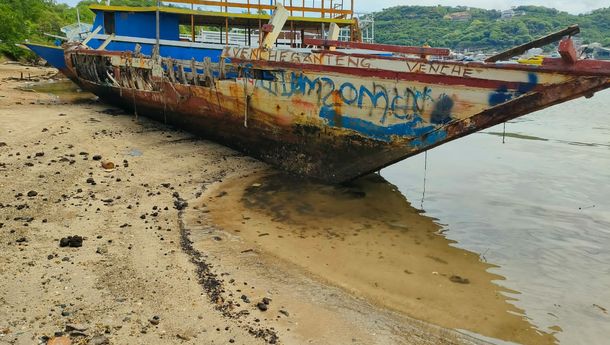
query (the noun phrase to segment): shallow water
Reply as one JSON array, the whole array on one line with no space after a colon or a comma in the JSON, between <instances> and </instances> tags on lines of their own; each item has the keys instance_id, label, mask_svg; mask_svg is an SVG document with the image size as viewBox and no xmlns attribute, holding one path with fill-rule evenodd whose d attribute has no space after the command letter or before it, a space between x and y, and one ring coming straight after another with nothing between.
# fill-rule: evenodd
<instances>
[{"instance_id":1,"label":"shallow water","mask_svg":"<svg viewBox=\"0 0 610 345\"><path fill-rule=\"evenodd\" d=\"M46 80L38 82L27 83L22 87L20 89L27 91L46 94L52 97L54 103L86 103L98 98L89 92L83 92L78 86L68 79L60 79L58 80Z\"/></svg>"},{"instance_id":2,"label":"shallow water","mask_svg":"<svg viewBox=\"0 0 610 345\"><path fill-rule=\"evenodd\" d=\"M499 126L440 147L427 154L427 173L425 173L426 157L422 155L402 162L382 171L383 176L398 187L402 194L443 225L445 237L456 241L455 246L480 254L488 261L499 266L490 270L506 278L500 285L519 292L512 303L523 310L532 323L542 329L557 325L563 330L556 335L561 344L607 344L610 333L610 219L610 92L605 91L590 99L580 99L532 114L507 124L506 144L502 144L503 127Z\"/></svg>"}]
</instances>

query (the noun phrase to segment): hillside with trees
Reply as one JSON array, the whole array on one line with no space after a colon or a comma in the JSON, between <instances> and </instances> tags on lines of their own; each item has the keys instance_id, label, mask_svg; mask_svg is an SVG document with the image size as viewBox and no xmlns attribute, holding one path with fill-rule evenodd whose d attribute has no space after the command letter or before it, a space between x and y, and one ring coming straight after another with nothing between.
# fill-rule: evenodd
<instances>
[{"instance_id":1,"label":"hillside with trees","mask_svg":"<svg viewBox=\"0 0 610 345\"><path fill-rule=\"evenodd\" d=\"M399 6L386 9L375 14L376 22L376 41L380 43L410 45L429 45L456 49L499 50L528 41L573 24L581 25L583 43L598 42L605 46L610 46L610 8L600 9L587 14L575 15L549 8L532 6L522 6L514 9L514 15L507 18L506 12L463 7L431 6ZM0 54L19 59L34 57L15 45L28 39L32 41L51 43L55 40L44 33L60 34L60 27L77 22L77 7L82 21L92 23L94 14L87 8L90 4L100 2L95 0L83 0L75 7L58 3L54 0L0 0ZM112 5L154 6L155 0L112 0Z\"/></svg>"},{"instance_id":2,"label":"hillside with trees","mask_svg":"<svg viewBox=\"0 0 610 345\"><path fill-rule=\"evenodd\" d=\"M575 15L549 8L533 6L520 6L511 11L502 12L495 10L488 10L475 8L436 6L429 7L419 6L399 6L386 9L375 14L376 41L380 43L408 45L422 45L426 43L432 46L447 47L454 49L465 49L498 50L521 44L574 24L580 24L583 43L598 42L605 46L610 46L610 8L600 9L587 14Z\"/></svg>"}]
</instances>

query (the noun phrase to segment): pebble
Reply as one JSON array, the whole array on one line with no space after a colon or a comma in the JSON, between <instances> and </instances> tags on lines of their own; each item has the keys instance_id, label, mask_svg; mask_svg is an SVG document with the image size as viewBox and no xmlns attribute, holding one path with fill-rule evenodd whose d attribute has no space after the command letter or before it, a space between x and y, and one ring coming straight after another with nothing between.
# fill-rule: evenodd
<instances>
[{"instance_id":1,"label":"pebble","mask_svg":"<svg viewBox=\"0 0 610 345\"><path fill-rule=\"evenodd\" d=\"M257 304L257 308L261 311L263 311L263 312L268 310L268 305L262 302L260 302Z\"/></svg>"},{"instance_id":2,"label":"pebble","mask_svg":"<svg viewBox=\"0 0 610 345\"><path fill-rule=\"evenodd\" d=\"M37 192L33 190L31 192L30 190L27 194L28 197L34 197L38 195L38 192Z\"/></svg>"},{"instance_id":3,"label":"pebble","mask_svg":"<svg viewBox=\"0 0 610 345\"><path fill-rule=\"evenodd\" d=\"M108 338L104 336L100 335L96 336L94 336L88 343L88 345L109 345L110 343Z\"/></svg>"},{"instance_id":4,"label":"pebble","mask_svg":"<svg viewBox=\"0 0 610 345\"><path fill-rule=\"evenodd\" d=\"M59 337L55 337L48 340L47 345L71 345L72 343L72 342L69 337L61 336Z\"/></svg>"},{"instance_id":5,"label":"pebble","mask_svg":"<svg viewBox=\"0 0 610 345\"><path fill-rule=\"evenodd\" d=\"M95 155L91 158L95 161L98 161L102 159L102 156L100 155Z\"/></svg>"},{"instance_id":6,"label":"pebble","mask_svg":"<svg viewBox=\"0 0 610 345\"><path fill-rule=\"evenodd\" d=\"M155 315L156 316L154 316L150 319L149 320L149 321L151 324L156 326L157 325L160 323L160 317Z\"/></svg>"},{"instance_id":7,"label":"pebble","mask_svg":"<svg viewBox=\"0 0 610 345\"><path fill-rule=\"evenodd\" d=\"M65 329L66 333L67 332L75 331L84 332L88 330L88 326L83 324L66 324Z\"/></svg>"}]
</instances>

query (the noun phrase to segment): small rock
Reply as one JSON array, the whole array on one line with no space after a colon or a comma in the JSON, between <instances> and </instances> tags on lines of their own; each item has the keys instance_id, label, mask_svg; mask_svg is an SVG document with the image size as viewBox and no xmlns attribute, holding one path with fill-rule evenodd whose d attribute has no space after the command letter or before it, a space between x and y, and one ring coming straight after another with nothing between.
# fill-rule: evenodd
<instances>
[{"instance_id":1,"label":"small rock","mask_svg":"<svg viewBox=\"0 0 610 345\"><path fill-rule=\"evenodd\" d=\"M61 336L59 337L55 337L48 340L47 345L71 345L72 343L69 337Z\"/></svg>"},{"instance_id":2,"label":"small rock","mask_svg":"<svg viewBox=\"0 0 610 345\"><path fill-rule=\"evenodd\" d=\"M261 311L263 311L263 312L268 310L268 305L262 302L260 302L257 304L257 308Z\"/></svg>"},{"instance_id":3,"label":"small rock","mask_svg":"<svg viewBox=\"0 0 610 345\"><path fill-rule=\"evenodd\" d=\"M153 316L149 321L151 324L156 326L157 325L160 323L160 317L158 316Z\"/></svg>"},{"instance_id":4,"label":"small rock","mask_svg":"<svg viewBox=\"0 0 610 345\"><path fill-rule=\"evenodd\" d=\"M87 326L83 324L66 324L65 329L66 333L67 332L75 331L84 332L88 330L88 326Z\"/></svg>"},{"instance_id":5,"label":"small rock","mask_svg":"<svg viewBox=\"0 0 610 345\"><path fill-rule=\"evenodd\" d=\"M186 335L180 334L176 334L176 337L181 340L188 341L190 340L190 337Z\"/></svg>"},{"instance_id":6,"label":"small rock","mask_svg":"<svg viewBox=\"0 0 610 345\"><path fill-rule=\"evenodd\" d=\"M108 253L108 251L107 247L103 246L97 248L96 253L99 254L103 255Z\"/></svg>"},{"instance_id":7,"label":"small rock","mask_svg":"<svg viewBox=\"0 0 610 345\"><path fill-rule=\"evenodd\" d=\"M102 168L107 170L111 170L115 168L115 164L113 162L109 162L110 161L106 162L102 162L101 164Z\"/></svg>"},{"instance_id":8,"label":"small rock","mask_svg":"<svg viewBox=\"0 0 610 345\"><path fill-rule=\"evenodd\" d=\"M290 315L288 311L284 310L279 310L279 312L287 317L291 316Z\"/></svg>"},{"instance_id":9,"label":"small rock","mask_svg":"<svg viewBox=\"0 0 610 345\"><path fill-rule=\"evenodd\" d=\"M30 190L27 194L28 197L34 197L38 195L38 192L37 192L33 190L31 192Z\"/></svg>"},{"instance_id":10,"label":"small rock","mask_svg":"<svg viewBox=\"0 0 610 345\"><path fill-rule=\"evenodd\" d=\"M83 239L81 236L67 236L69 237L62 238L60 241L60 247L73 247L75 248L82 247Z\"/></svg>"},{"instance_id":11,"label":"small rock","mask_svg":"<svg viewBox=\"0 0 610 345\"><path fill-rule=\"evenodd\" d=\"M174 205L175 209L180 210L178 211L185 209L187 206L188 208L188 203L186 201L179 199L174 201Z\"/></svg>"},{"instance_id":12,"label":"small rock","mask_svg":"<svg viewBox=\"0 0 610 345\"><path fill-rule=\"evenodd\" d=\"M94 336L88 343L88 345L109 345L110 343L108 338L104 336L100 335L96 336Z\"/></svg>"},{"instance_id":13,"label":"small rock","mask_svg":"<svg viewBox=\"0 0 610 345\"><path fill-rule=\"evenodd\" d=\"M91 158L95 161L100 161L102 158L102 156L100 155L95 155Z\"/></svg>"},{"instance_id":14,"label":"small rock","mask_svg":"<svg viewBox=\"0 0 610 345\"><path fill-rule=\"evenodd\" d=\"M454 275L449 278L449 279L451 282L461 284L468 284L470 283L469 279L460 277L461 276Z\"/></svg>"},{"instance_id":15,"label":"small rock","mask_svg":"<svg viewBox=\"0 0 610 345\"><path fill-rule=\"evenodd\" d=\"M270 304L272 300L269 298L266 297L262 299L262 302L267 305L269 305Z\"/></svg>"}]
</instances>

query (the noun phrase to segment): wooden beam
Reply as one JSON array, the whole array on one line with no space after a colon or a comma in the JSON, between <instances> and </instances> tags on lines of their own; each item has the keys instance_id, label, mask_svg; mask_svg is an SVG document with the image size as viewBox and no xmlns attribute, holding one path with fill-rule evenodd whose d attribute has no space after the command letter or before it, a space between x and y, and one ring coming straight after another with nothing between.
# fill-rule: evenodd
<instances>
[{"instance_id":1,"label":"wooden beam","mask_svg":"<svg viewBox=\"0 0 610 345\"><path fill-rule=\"evenodd\" d=\"M225 11L229 8L249 9L264 10L275 10L275 5L257 4L252 4L223 1L221 0L213 1L215 0L167 0L167 2L181 3L202 5L211 6L220 6L221 10L224 6ZM344 15L348 16L353 14L353 10L333 9L325 8L323 3L322 8L302 6L290 6L284 7L289 11L298 11L314 13L320 13L323 18L325 14L331 14Z\"/></svg>"},{"instance_id":2,"label":"wooden beam","mask_svg":"<svg viewBox=\"0 0 610 345\"><path fill-rule=\"evenodd\" d=\"M500 61L507 60L515 56L521 55L528 51L529 49L536 48L561 40L564 36L573 36L580 33L580 29L578 25L574 25L567 28L551 34L540 38L519 46L512 48L508 50L495 55L486 59L485 62L490 63Z\"/></svg>"},{"instance_id":3,"label":"wooden beam","mask_svg":"<svg viewBox=\"0 0 610 345\"><path fill-rule=\"evenodd\" d=\"M330 40L315 39L309 38L304 38L304 44L313 46L334 47L357 49L362 49L376 51L380 51L419 55L443 56L447 56L450 54L450 50L445 48L429 48L425 47L403 46L354 42Z\"/></svg>"},{"instance_id":4,"label":"wooden beam","mask_svg":"<svg viewBox=\"0 0 610 345\"><path fill-rule=\"evenodd\" d=\"M278 3L271 19L270 20L268 25L272 28L271 32L266 32L263 37L262 44L262 48L267 49L271 49L275 43L283 28L289 16L289 12L285 8L285 7Z\"/></svg>"}]
</instances>

